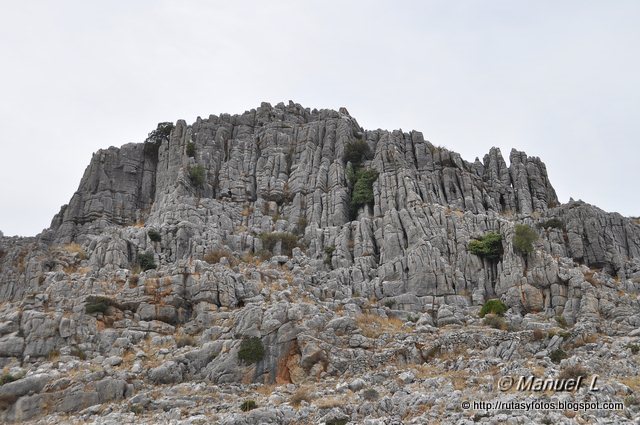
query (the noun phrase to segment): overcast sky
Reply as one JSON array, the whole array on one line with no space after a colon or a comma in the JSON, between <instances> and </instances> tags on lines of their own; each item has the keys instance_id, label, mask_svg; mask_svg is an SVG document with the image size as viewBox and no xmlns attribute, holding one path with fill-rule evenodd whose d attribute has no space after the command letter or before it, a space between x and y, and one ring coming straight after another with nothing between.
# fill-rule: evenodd
<instances>
[{"instance_id":1,"label":"overcast sky","mask_svg":"<svg viewBox=\"0 0 640 425\"><path fill-rule=\"evenodd\" d=\"M506 160L512 147L542 158L562 203L573 197L625 215L640 215L638 196L640 146L640 1L491 1L299 1L86 1L1 1L0 65L0 229L7 235L34 235L49 226L52 216L71 198L94 151L131 142L142 142L158 122L185 119L190 122L213 113L241 113L266 101L273 104L290 99L310 108L347 108L363 127L422 131L426 139L461 153L467 161L482 156L493 146L500 147Z\"/></svg>"}]
</instances>

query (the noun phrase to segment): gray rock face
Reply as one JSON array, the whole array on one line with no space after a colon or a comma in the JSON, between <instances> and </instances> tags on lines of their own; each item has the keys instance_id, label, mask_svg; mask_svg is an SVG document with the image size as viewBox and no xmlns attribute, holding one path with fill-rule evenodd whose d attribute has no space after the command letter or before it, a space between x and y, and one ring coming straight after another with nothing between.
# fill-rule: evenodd
<instances>
[{"instance_id":1,"label":"gray rock face","mask_svg":"<svg viewBox=\"0 0 640 425\"><path fill-rule=\"evenodd\" d=\"M230 413L220 423L290 422L389 417L409 415L416 406L436 404L436 397L403 388L446 388L437 398L456 399L456 406L441 406L442 411L455 412L461 397L447 379L408 369L409 365L428 365L437 354L456 360L462 346L475 360L439 363L440 371L487 370L503 363L522 370L524 359L533 359L549 369L549 353L568 344L560 325L572 329L570 346L583 346L591 359L593 334L633 338L640 325L640 228L639 221L606 212L580 201L560 205L541 160L512 149L508 166L497 147L472 164L446 148L434 146L417 131L364 131L346 110L310 110L293 103L262 106L240 115L219 115L159 128L147 142L99 151L94 155L73 198L53 220L50 228L34 238L0 238L0 367L26 369L27 376L0 388L9 403L0 420L21 421L43 414L43 406L52 406L51 414L87 409L85 420L98 413L92 406L160 386L184 388L194 383L232 389L255 383L298 387L327 381L348 400L347 408L332 400L312 409L313 393L294 410L280 390L262 400L278 408L259 407L248 414ZM163 403L148 394L131 402L127 415L144 408L163 412L158 422L177 420L180 408L191 411L193 399ZM491 258L474 255L468 244L490 232L499 233L503 252ZM506 319L495 318L492 326L477 316L480 306L493 297L501 299L510 310ZM537 237L527 255L515 249L516 225L528 225ZM372 152L358 161L345 161L344 154L360 143ZM362 184L363 169L378 173L371 187ZM614 340L607 342L622 360L625 350ZM549 333L525 345L534 330ZM425 414L416 424L437 420ZM377 384L386 388L378 394L370 389ZM356 202L362 194L373 202Z\"/></svg>"}]
</instances>

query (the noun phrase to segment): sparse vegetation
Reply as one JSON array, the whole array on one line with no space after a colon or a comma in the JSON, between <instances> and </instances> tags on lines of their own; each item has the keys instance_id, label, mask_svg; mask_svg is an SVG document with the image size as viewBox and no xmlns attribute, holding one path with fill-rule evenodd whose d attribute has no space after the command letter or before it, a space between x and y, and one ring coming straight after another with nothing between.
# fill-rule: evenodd
<instances>
[{"instance_id":1,"label":"sparse vegetation","mask_svg":"<svg viewBox=\"0 0 640 425\"><path fill-rule=\"evenodd\" d=\"M205 180L205 168L201 165L194 165L196 166L189 167L188 171L190 180L193 186L198 188L202 188L204 184Z\"/></svg>"},{"instance_id":2,"label":"sparse vegetation","mask_svg":"<svg viewBox=\"0 0 640 425\"><path fill-rule=\"evenodd\" d=\"M190 157L195 157L196 151L195 144L191 141L187 143L186 150L186 154Z\"/></svg>"},{"instance_id":3,"label":"sparse vegetation","mask_svg":"<svg viewBox=\"0 0 640 425\"><path fill-rule=\"evenodd\" d=\"M343 418L339 419L331 419L325 422L325 425L346 425L349 421L349 419L347 418Z\"/></svg>"},{"instance_id":4,"label":"sparse vegetation","mask_svg":"<svg viewBox=\"0 0 640 425\"><path fill-rule=\"evenodd\" d=\"M146 253L142 253L138 255L138 263L142 270L146 271L151 269L155 269L157 266L155 263L154 255L151 251Z\"/></svg>"},{"instance_id":5,"label":"sparse vegetation","mask_svg":"<svg viewBox=\"0 0 640 425\"><path fill-rule=\"evenodd\" d=\"M472 254L491 260L496 260L500 258L503 253L502 236L496 232L489 232L480 238L471 240L468 245L469 250Z\"/></svg>"},{"instance_id":6,"label":"sparse vegetation","mask_svg":"<svg viewBox=\"0 0 640 425\"><path fill-rule=\"evenodd\" d=\"M539 341L544 339L546 335L545 336L545 332L540 329L534 329L532 335L532 340L535 341Z\"/></svg>"},{"instance_id":7,"label":"sparse vegetation","mask_svg":"<svg viewBox=\"0 0 640 425\"><path fill-rule=\"evenodd\" d=\"M324 248L325 257L324 262L325 264L330 265L331 265L334 251L336 249L334 245L332 245Z\"/></svg>"},{"instance_id":8,"label":"sparse vegetation","mask_svg":"<svg viewBox=\"0 0 640 425\"><path fill-rule=\"evenodd\" d=\"M298 219L296 226L296 233L299 235L304 235L305 230L308 224L306 217L302 216L301 215Z\"/></svg>"},{"instance_id":9,"label":"sparse vegetation","mask_svg":"<svg viewBox=\"0 0 640 425\"><path fill-rule=\"evenodd\" d=\"M215 264L219 263L222 258L226 258L231 266L234 266L238 264L238 261L234 255L229 251L225 249L215 249L206 253L203 260L210 264Z\"/></svg>"},{"instance_id":10,"label":"sparse vegetation","mask_svg":"<svg viewBox=\"0 0 640 425\"><path fill-rule=\"evenodd\" d=\"M115 305L115 301L110 298L102 296L88 296L85 300L85 313L90 314L100 313L104 314L110 306Z\"/></svg>"},{"instance_id":11,"label":"sparse vegetation","mask_svg":"<svg viewBox=\"0 0 640 425\"><path fill-rule=\"evenodd\" d=\"M361 331L363 336L370 338L377 338L386 333L397 333L406 329L403 321L394 317L387 317L387 318L374 314L362 314L357 317L356 321Z\"/></svg>"},{"instance_id":12,"label":"sparse vegetation","mask_svg":"<svg viewBox=\"0 0 640 425\"><path fill-rule=\"evenodd\" d=\"M147 234L149 238L152 242L160 242L162 238L161 239L161 235L157 230L153 229L151 229L147 231Z\"/></svg>"},{"instance_id":13,"label":"sparse vegetation","mask_svg":"<svg viewBox=\"0 0 640 425\"><path fill-rule=\"evenodd\" d=\"M568 326L568 324L564 316L558 315L554 317L555 321L557 322L559 326L563 328L567 328Z\"/></svg>"},{"instance_id":14,"label":"sparse vegetation","mask_svg":"<svg viewBox=\"0 0 640 425\"><path fill-rule=\"evenodd\" d=\"M513 238L513 242L514 250L522 255L527 255L533 252L534 249L533 244L538 238L537 234L530 226L522 224L517 224L515 227L515 233Z\"/></svg>"},{"instance_id":15,"label":"sparse vegetation","mask_svg":"<svg viewBox=\"0 0 640 425\"><path fill-rule=\"evenodd\" d=\"M485 315L490 314L501 316L509 309L501 300L497 299L491 299L487 301L482 307L479 313L479 317L485 317Z\"/></svg>"},{"instance_id":16,"label":"sparse vegetation","mask_svg":"<svg viewBox=\"0 0 640 425\"><path fill-rule=\"evenodd\" d=\"M508 329L508 325L504 318L494 314L487 314L484 318L483 323L487 326L491 327L495 329L503 330L507 330Z\"/></svg>"},{"instance_id":17,"label":"sparse vegetation","mask_svg":"<svg viewBox=\"0 0 640 425\"><path fill-rule=\"evenodd\" d=\"M86 353L78 347L72 347L70 353L71 355L76 357L81 360L86 360L87 358Z\"/></svg>"},{"instance_id":18,"label":"sparse vegetation","mask_svg":"<svg viewBox=\"0 0 640 425\"><path fill-rule=\"evenodd\" d=\"M567 353L563 350L559 348L549 353L549 357L553 362L557 364L561 362L561 360L565 359L568 357Z\"/></svg>"},{"instance_id":19,"label":"sparse vegetation","mask_svg":"<svg viewBox=\"0 0 640 425\"><path fill-rule=\"evenodd\" d=\"M145 143L150 142L154 142L156 143L169 138L170 134L174 127L173 123L169 122L162 122L157 124L157 128L148 134L148 138L146 139Z\"/></svg>"},{"instance_id":20,"label":"sparse vegetation","mask_svg":"<svg viewBox=\"0 0 640 425\"><path fill-rule=\"evenodd\" d=\"M351 195L351 210L352 218L354 218L359 208L365 205L373 205L374 201L373 184L378 178L378 171L371 169L361 169L359 168L354 171L354 180L353 189Z\"/></svg>"},{"instance_id":21,"label":"sparse vegetation","mask_svg":"<svg viewBox=\"0 0 640 425\"><path fill-rule=\"evenodd\" d=\"M266 232L259 235L263 245L263 248L269 251L269 252L273 252L276 246L280 242L281 244L281 252L285 255L291 256L293 248L298 247L298 237L294 234L287 232Z\"/></svg>"},{"instance_id":22,"label":"sparse vegetation","mask_svg":"<svg viewBox=\"0 0 640 425\"><path fill-rule=\"evenodd\" d=\"M378 400L379 396L379 395L378 391L372 388L368 388L362 392L362 396L365 400L370 401L374 401Z\"/></svg>"},{"instance_id":23,"label":"sparse vegetation","mask_svg":"<svg viewBox=\"0 0 640 425\"><path fill-rule=\"evenodd\" d=\"M631 352L633 355L638 354L639 351L640 353L640 345L636 344L630 344L627 344L626 348L628 348Z\"/></svg>"},{"instance_id":24,"label":"sparse vegetation","mask_svg":"<svg viewBox=\"0 0 640 425\"><path fill-rule=\"evenodd\" d=\"M552 218L552 219L547 220L537 224L538 229L539 228L545 229L549 229L551 228L563 230L565 227L564 223L560 220L556 218Z\"/></svg>"},{"instance_id":25,"label":"sparse vegetation","mask_svg":"<svg viewBox=\"0 0 640 425\"><path fill-rule=\"evenodd\" d=\"M240 410L244 412L247 412L256 408L257 408L257 403L253 400L246 400L242 402L240 406Z\"/></svg>"},{"instance_id":26,"label":"sparse vegetation","mask_svg":"<svg viewBox=\"0 0 640 425\"><path fill-rule=\"evenodd\" d=\"M309 403L312 399L312 393L308 387L299 387L296 391L291 397L289 401L292 406L297 407L304 401Z\"/></svg>"},{"instance_id":27,"label":"sparse vegetation","mask_svg":"<svg viewBox=\"0 0 640 425\"><path fill-rule=\"evenodd\" d=\"M3 385L7 383L13 382L19 379L19 378L9 373L5 373L0 376L0 385Z\"/></svg>"},{"instance_id":28,"label":"sparse vegetation","mask_svg":"<svg viewBox=\"0 0 640 425\"><path fill-rule=\"evenodd\" d=\"M241 343L240 348L238 352L238 358L242 361L248 364L256 363L262 360L264 356L265 352L263 344L260 338L256 337L252 337L250 338L245 338Z\"/></svg>"},{"instance_id":29,"label":"sparse vegetation","mask_svg":"<svg viewBox=\"0 0 640 425\"><path fill-rule=\"evenodd\" d=\"M371 159L373 156L370 148L365 140L356 140L346 144L344 151L343 160L345 163L350 162L355 166L361 164L365 160Z\"/></svg>"},{"instance_id":30,"label":"sparse vegetation","mask_svg":"<svg viewBox=\"0 0 640 425\"><path fill-rule=\"evenodd\" d=\"M582 376L582 377L587 378L588 374L586 370L582 366L578 365L573 365L571 366L567 366L562 369L558 377L560 379L566 380L569 379L577 379Z\"/></svg>"},{"instance_id":31,"label":"sparse vegetation","mask_svg":"<svg viewBox=\"0 0 640 425\"><path fill-rule=\"evenodd\" d=\"M188 346L195 346L196 344L195 338L189 335L183 335L185 334L181 335L178 335L175 339L177 348L182 348Z\"/></svg>"},{"instance_id":32,"label":"sparse vegetation","mask_svg":"<svg viewBox=\"0 0 640 425\"><path fill-rule=\"evenodd\" d=\"M86 259L87 257L86 251L82 248L82 246L77 243L70 243L66 245L65 244L64 249L70 254L77 254L78 258L82 260Z\"/></svg>"}]
</instances>

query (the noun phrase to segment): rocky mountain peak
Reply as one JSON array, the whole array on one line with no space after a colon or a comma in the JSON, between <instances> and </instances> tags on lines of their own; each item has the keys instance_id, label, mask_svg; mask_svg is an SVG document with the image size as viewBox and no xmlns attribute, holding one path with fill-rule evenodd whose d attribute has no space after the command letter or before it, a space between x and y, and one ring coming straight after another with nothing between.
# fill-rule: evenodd
<instances>
[{"instance_id":1,"label":"rocky mountain peak","mask_svg":"<svg viewBox=\"0 0 640 425\"><path fill-rule=\"evenodd\" d=\"M471 163L452 150L429 143L419 131L364 130L345 108L314 110L291 103L266 104L238 115L220 114L193 122L160 123L147 140L95 152L73 197L53 219L50 228L34 238L0 238L0 364L16 382L0 386L0 400L7 401L0 416L6 422L79 411L88 418L102 413L90 407L110 402L115 422L148 412L151 422L170 420L179 404L176 387L190 395L200 419L222 423L294 423L299 420L360 422L370 416L392 421L398 411L418 424L441 418L437 412L410 406L436 404L451 422L466 420L465 413L446 406L488 391L501 400L482 372L501 367L505 372L533 367L555 374L560 349L569 362L594 361L591 372L610 373L612 389L622 385L598 356L604 349L627 371L639 370L623 347L639 339L640 226L636 220L609 213L580 201L560 204L542 160L512 149L508 166L498 147ZM203 391L227 391L238 406L221 405L197 397ZM249 398L263 409L237 408ZM530 411L529 420L543 420L539 412ZM72 371L92 368L85 378Z\"/></svg>"}]
</instances>

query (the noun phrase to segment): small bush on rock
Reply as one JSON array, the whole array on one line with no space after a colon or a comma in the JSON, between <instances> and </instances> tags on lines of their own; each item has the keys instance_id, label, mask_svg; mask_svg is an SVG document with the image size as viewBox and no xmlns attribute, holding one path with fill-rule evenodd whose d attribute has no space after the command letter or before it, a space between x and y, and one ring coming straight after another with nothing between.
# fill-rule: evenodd
<instances>
[{"instance_id":1,"label":"small bush on rock","mask_svg":"<svg viewBox=\"0 0 640 425\"><path fill-rule=\"evenodd\" d=\"M561 362L561 360L565 359L568 357L567 353L563 350L559 348L553 351L549 354L549 358L555 363L557 364Z\"/></svg>"},{"instance_id":2,"label":"small bush on rock","mask_svg":"<svg viewBox=\"0 0 640 425\"><path fill-rule=\"evenodd\" d=\"M257 408L257 403L253 400L245 400L240 406L241 411L246 412L247 412L256 408Z\"/></svg>"},{"instance_id":3,"label":"small bush on rock","mask_svg":"<svg viewBox=\"0 0 640 425\"><path fill-rule=\"evenodd\" d=\"M196 165L189 168L188 173L189 171L189 178L194 187L200 188L203 187L205 180L205 168L201 165Z\"/></svg>"},{"instance_id":4,"label":"small bush on rock","mask_svg":"<svg viewBox=\"0 0 640 425\"><path fill-rule=\"evenodd\" d=\"M262 242L264 248L272 253L279 241L281 244L281 249L283 254L290 256L292 255L292 250L298 246L298 236L288 232L269 232L265 233L261 233L259 236Z\"/></svg>"},{"instance_id":5,"label":"small bush on rock","mask_svg":"<svg viewBox=\"0 0 640 425\"><path fill-rule=\"evenodd\" d=\"M147 233L147 234L149 238L152 242L160 242L162 238L161 239L161 235L157 230L153 229L150 229Z\"/></svg>"},{"instance_id":6,"label":"small bush on rock","mask_svg":"<svg viewBox=\"0 0 640 425\"><path fill-rule=\"evenodd\" d=\"M483 305L479 313L479 317L483 317L488 314L492 314L502 316L509 309L501 300L497 299L490 299Z\"/></svg>"},{"instance_id":7,"label":"small bush on rock","mask_svg":"<svg viewBox=\"0 0 640 425\"><path fill-rule=\"evenodd\" d=\"M256 337L250 337L252 338L247 338L242 341L238 353L238 358L242 361L248 364L256 363L262 360L264 356L265 352L263 344L260 338Z\"/></svg>"},{"instance_id":8,"label":"small bush on rock","mask_svg":"<svg viewBox=\"0 0 640 425\"><path fill-rule=\"evenodd\" d=\"M110 298L101 296L88 296L85 300L85 311L87 314L102 313L106 313L108 307L114 305L114 301Z\"/></svg>"},{"instance_id":9,"label":"small bush on rock","mask_svg":"<svg viewBox=\"0 0 640 425\"><path fill-rule=\"evenodd\" d=\"M496 232L490 232L478 239L471 240L468 245L469 251L475 255L492 260L499 259L503 253L502 236Z\"/></svg>"},{"instance_id":10,"label":"small bush on rock","mask_svg":"<svg viewBox=\"0 0 640 425\"><path fill-rule=\"evenodd\" d=\"M196 150L195 145L193 142L188 142L188 143L186 147L186 154L190 157L195 157Z\"/></svg>"},{"instance_id":11,"label":"small bush on rock","mask_svg":"<svg viewBox=\"0 0 640 425\"><path fill-rule=\"evenodd\" d=\"M547 220L536 225L539 228L547 229L551 228L563 230L565 226L563 222L560 220L556 218L552 218L552 219Z\"/></svg>"},{"instance_id":12,"label":"small bush on rock","mask_svg":"<svg viewBox=\"0 0 640 425\"><path fill-rule=\"evenodd\" d=\"M357 140L346 144L343 157L343 162L350 162L354 165L358 165L363 161L372 158L372 153L366 141L362 140Z\"/></svg>"},{"instance_id":13,"label":"small bush on rock","mask_svg":"<svg viewBox=\"0 0 640 425\"><path fill-rule=\"evenodd\" d=\"M4 384L16 381L18 378L13 375L9 373L4 373L4 374L0 376L0 385L4 385Z\"/></svg>"},{"instance_id":14,"label":"small bush on rock","mask_svg":"<svg viewBox=\"0 0 640 425\"><path fill-rule=\"evenodd\" d=\"M513 238L513 243L515 251L523 255L527 255L534 251L533 243L538 239L537 233L530 227L527 225L519 224L515 226L515 234Z\"/></svg>"},{"instance_id":15,"label":"small bush on rock","mask_svg":"<svg viewBox=\"0 0 640 425\"><path fill-rule=\"evenodd\" d=\"M138 263L142 270L146 271L151 269L155 269L157 266L154 259L154 254L150 252L146 252L148 253L143 253L138 255Z\"/></svg>"}]
</instances>

